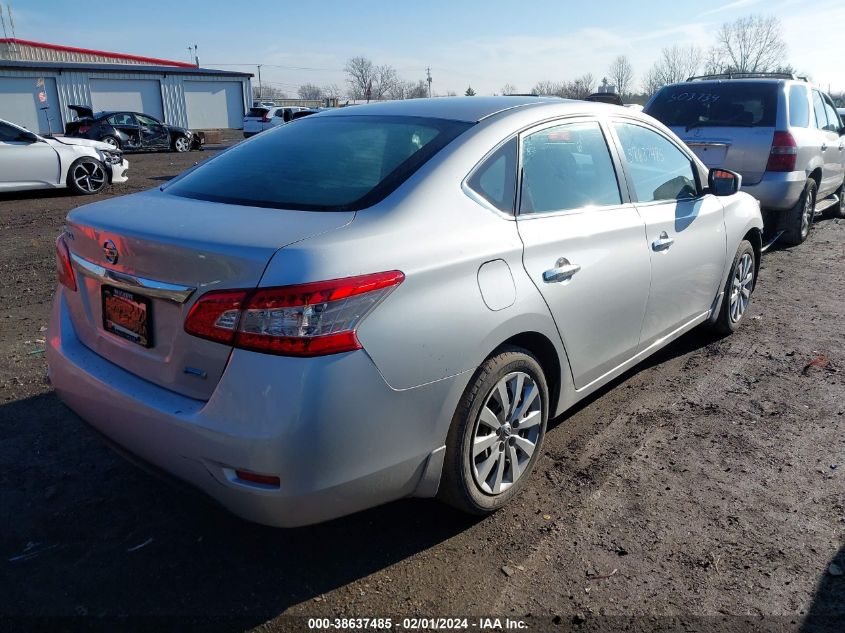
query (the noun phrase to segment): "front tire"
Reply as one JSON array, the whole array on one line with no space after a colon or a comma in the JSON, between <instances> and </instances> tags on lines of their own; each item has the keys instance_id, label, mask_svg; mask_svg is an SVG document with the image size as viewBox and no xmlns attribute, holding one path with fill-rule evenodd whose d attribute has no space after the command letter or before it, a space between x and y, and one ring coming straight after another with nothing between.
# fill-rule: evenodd
<instances>
[{"instance_id":1,"label":"front tire","mask_svg":"<svg viewBox=\"0 0 845 633\"><path fill-rule=\"evenodd\" d=\"M808 236L814 219L817 188L815 181L811 179L806 182L804 190L795 205L786 212L785 221L782 227L785 231L782 238L786 244L795 246L804 242Z\"/></svg>"},{"instance_id":2,"label":"front tire","mask_svg":"<svg viewBox=\"0 0 845 633\"><path fill-rule=\"evenodd\" d=\"M180 135L175 138L173 145L173 149L179 153L189 152L190 150L191 142L189 138L183 135Z\"/></svg>"},{"instance_id":3,"label":"front tire","mask_svg":"<svg viewBox=\"0 0 845 633\"><path fill-rule=\"evenodd\" d=\"M739 246L725 287L723 300L718 318L713 325L714 329L722 334L731 334L738 328L745 314L756 283L757 269L754 250L750 242L743 240Z\"/></svg>"},{"instance_id":4,"label":"front tire","mask_svg":"<svg viewBox=\"0 0 845 633\"><path fill-rule=\"evenodd\" d=\"M845 182L837 189L836 194L839 199L838 205L833 205L830 209L830 213L831 217L845 219Z\"/></svg>"},{"instance_id":5,"label":"front tire","mask_svg":"<svg viewBox=\"0 0 845 633\"><path fill-rule=\"evenodd\" d=\"M549 399L547 383L542 369L535 357L525 350L517 347L505 347L484 362L472 379L458 405L447 438L443 470L438 497L443 501L467 513L482 515L494 512L504 506L525 487L541 451L549 413Z\"/></svg>"},{"instance_id":6,"label":"front tire","mask_svg":"<svg viewBox=\"0 0 845 633\"><path fill-rule=\"evenodd\" d=\"M85 157L77 160L72 164L68 171L67 180L67 185L70 190L79 195L93 195L98 193L103 190L108 183L108 178L105 167L100 161L89 157Z\"/></svg>"}]
</instances>

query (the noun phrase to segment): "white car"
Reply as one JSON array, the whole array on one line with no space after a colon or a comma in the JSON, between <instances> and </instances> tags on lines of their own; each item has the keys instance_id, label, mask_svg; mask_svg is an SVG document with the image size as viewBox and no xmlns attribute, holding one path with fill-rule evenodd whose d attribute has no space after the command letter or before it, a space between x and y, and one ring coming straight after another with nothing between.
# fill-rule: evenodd
<instances>
[{"instance_id":1,"label":"white car","mask_svg":"<svg viewBox=\"0 0 845 633\"><path fill-rule=\"evenodd\" d=\"M107 184L127 182L128 162L122 158L121 152L102 142L79 138L63 137L43 137L6 121L0 119L0 192L39 189L70 188L74 193L88 195L99 193Z\"/></svg>"},{"instance_id":2,"label":"white car","mask_svg":"<svg viewBox=\"0 0 845 633\"><path fill-rule=\"evenodd\" d=\"M248 138L268 129L284 124L292 120L292 115L297 112L310 109L296 106L270 107L260 105L255 107L251 108L243 120L244 125L243 130L244 137Z\"/></svg>"}]
</instances>

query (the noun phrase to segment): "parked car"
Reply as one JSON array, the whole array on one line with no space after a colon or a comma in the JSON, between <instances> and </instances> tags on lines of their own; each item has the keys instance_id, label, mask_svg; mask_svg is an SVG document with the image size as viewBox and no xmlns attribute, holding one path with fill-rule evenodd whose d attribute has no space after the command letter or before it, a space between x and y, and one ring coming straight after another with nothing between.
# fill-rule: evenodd
<instances>
[{"instance_id":1,"label":"parked car","mask_svg":"<svg viewBox=\"0 0 845 633\"><path fill-rule=\"evenodd\" d=\"M501 507L523 488L540 455L548 421L682 334L705 323L729 334L742 323L756 280L763 225L757 201L738 190L741 176L722 169L709 171L680 140L655 120L625 108L586 102L513 97L462 97L389 102L326 112L277 128L230 149L158 188L73 210L56 245L60 280L46 337L50 379L62 401L124 450L193 484L242 517L275 526L295 526L329 519L403 497L437 497L467 512L485 514Z\"/></svg>"},{"instance_id":2,"label":"parked car","mask_svg":"<svg viewBox=\"0 0 845 633\"><path fill-rule=\"evenodd\" d=\"M0 120L0 192L39 189L69 188L75 193L84 195L95 194L111 183L122 183L127 181L128 162L121 157L121 152L103 143L82 139L44 137L4 120Z\"/></svg>"},{"instance_id":3,"label":"parked car","mask_svg":"<svg viewBox=\"0 0 845 633\"><path fill-rule=\"evenodd\" d=\"M250 109L243 120L243 136L247 138L264 131L291 121L293 114L308 109L296 106L275 107L259 106Z\"/></svg>"},{"instance_id":4,"label":"parked car","mask_svg":"<svg viewBox=\"0 0 845 633\"><path fill-rule=\"evenodd\" d=\"M646 105L645 111L671 128L710 167L722 167L736 171L743 176L742 189L760 200L769 234L782 231L782 239L789 244L799 244L806 239L816 215L830 208L837 217L845 217L845 197L843 189L845 178L845 130L829 96L803 79L779 73L754 75L712 75L665 87L658 91Z\"/></svg>"},{"instance_id":5,"label":"parked car","mask_svg":"<svg viewBox=\"0 0 845 633\"><path fill-rule=\"evenodd\" d=\"M604 92L598 92L588 95L585 99L586 101L590 101L622 106L625 105L620 95L616 93Z\"/></svg>"},{"instance_id":6,"label":"parked car","mask_svg":"<svg viewBox=\"0 0 845 633\"><path fill-rule=\"evenodd\" d=\"M271 101L253 101L252 107L262 107L273 108L275 107L275 103Z\"/></svg>"},{"instance_id":7,"label":"parked car","mask_svg":"<svg viewBox=\"0 0 845 633\"><path fill-rule=\"evenodd\" d=\"M203 137L183 127L168 125L149 115L135 112L126 112L106 111L94 113L90 107L85 106L71 105L70 109L77 113L77 120L67 123L64 131L67 136L92 139L106 143L113 148L128 151L152 151L171 150L179 152L187 152L193 149L201 149L203 142Z\"/></svg>"}]
</instances>

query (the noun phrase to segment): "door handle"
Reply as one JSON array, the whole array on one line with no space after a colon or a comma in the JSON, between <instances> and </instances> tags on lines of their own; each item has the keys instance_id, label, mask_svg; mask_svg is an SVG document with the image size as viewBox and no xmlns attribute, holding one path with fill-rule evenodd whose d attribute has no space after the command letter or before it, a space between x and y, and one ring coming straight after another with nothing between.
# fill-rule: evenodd
<instances>
[{"instance_id":1,"label":"door handle","mask_svg":"<svg viewBox=\"0 0 845 633\"><path fill-rule=\"evenodd\" d=\"M655 251L664 251L669 249L674 243L674 239L669 237L666 231L660 232L660 234L658 239L652 242L652 249Z\"/></svg>"},{"instance_id":2,"label":"door handle","mask_svg":"<svg viewBox=\"0 0 845 633\"><path fill-rule=\"evenodd\" d=\"M826 143L823 143L821 146L821 150L823 151L827 149L828 147Z\"/></svg>"},{"instance_id":3,"label":"door handle","mask_svg":"<svg viewBox=\"0 0 845 633\"><path fill-rule=\"evenodd\" d=\"M581 266L576 264L572 264L565 258L559 258L554 269L544 271L543 276L543 281L546 283L555 283L567 280L571 278L575 274L581 270Z\"/></svg>"}]
</instances>

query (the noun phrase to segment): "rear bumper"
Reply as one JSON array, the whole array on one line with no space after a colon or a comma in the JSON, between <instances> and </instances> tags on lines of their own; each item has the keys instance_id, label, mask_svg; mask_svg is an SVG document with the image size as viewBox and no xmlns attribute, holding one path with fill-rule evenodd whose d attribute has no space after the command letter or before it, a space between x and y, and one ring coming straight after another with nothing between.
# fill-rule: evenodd
<instances>
[{"instance_id":1,"label":"rear bumper","mask_svg":"<svg viewBox=\"0 0 845 633\"><path fill-rule=\"evenodd\" d=\"M795 172L765 172L762 179L758 183L751 185L742 184L742 190L758 199L763 210L779 210L788 209L794 206L798 200L803 190L807 180L807 175L802 171Z\"/></svg>"},{"instance_id":2,"label":"rear bumper","mask_svg":"<svg viewBox=\"0 0 845 633\"><path fill-rule=\"evenodd\" d=\"M440 469L435 457L433 474L428 457L442 445L460 392L455 377L400 392L388 387L365 351L312 359L287 358L235 350L224 374L208 403L188 398L145 381L98 356L81 343L74 332L64 298L65 288L59 287L54 302L48 334L47 355L50 379L60 398L93 427L133 455L199 488L236 514L251 521L281 527L291 527L324 521L416 493L422 481L427 495L434 494ZM279 476L281 487L262 486L237 479L234 468Z\"/></svg>"}]
</instances>

